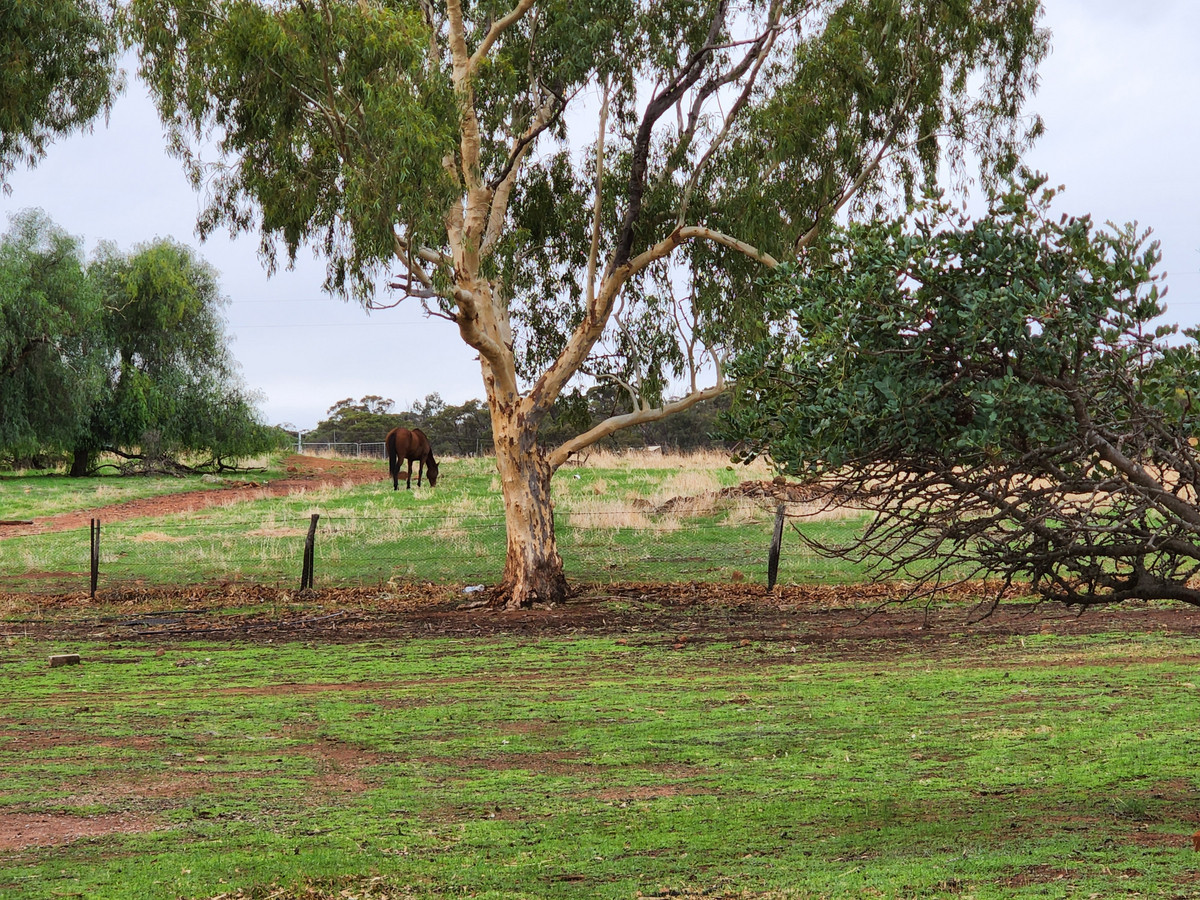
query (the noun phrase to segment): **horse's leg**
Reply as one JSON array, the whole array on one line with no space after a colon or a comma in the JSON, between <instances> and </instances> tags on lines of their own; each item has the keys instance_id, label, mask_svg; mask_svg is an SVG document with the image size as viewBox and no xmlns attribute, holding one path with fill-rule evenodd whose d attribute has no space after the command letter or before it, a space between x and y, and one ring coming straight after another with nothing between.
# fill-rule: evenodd
<instances>
[{"instance_id":1,"label":"horse's leg","mask_svg":"<svg viewBox=\"0 0 1200 900\"><path fill-rule=\"evenodd\" d=\"M406 485L406 489L411 489L411 472L413 459L409 459L408 462L407 474Z\"/></svg>"},{"instance_id":2,"label":"horse's leg","mask_svg":"<svg viewBox=\"0 0 1200 900\"><path fill-rule=\"evenodd\" d=\"M422 486L421 485L421 481L423 472L424 462L423 458L418 461L418 487Z\"/></svg>"}]
</instances>

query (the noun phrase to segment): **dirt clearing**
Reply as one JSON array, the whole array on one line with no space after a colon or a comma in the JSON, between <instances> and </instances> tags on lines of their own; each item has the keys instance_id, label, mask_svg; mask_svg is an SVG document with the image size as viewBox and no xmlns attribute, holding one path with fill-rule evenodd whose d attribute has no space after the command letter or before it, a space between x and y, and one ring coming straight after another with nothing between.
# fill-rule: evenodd
<instances>
[{"instance_id":1,"label":"dirt clearing","mask_svg":"<svg viewBox=\"0 0 1200 900\"><path fill-rule=\"evenodd\" d=\"M142 588L100 592L95 602L84 592L54 596L0 595L0 635L157 641L215 638L262 642L297 639L339 643L435 636L462 637L596 635L662 642L665 634L673 650L701 642L748 643L786 652L804 645L838 657L903 652L919 647L930 654L959 653L964 645L1023 635L1169 632L1200 635L1200 610L1182 605L1128 605L1075 610L1054 603L1010 600L992 609L992 598L981 585L965 585L930 602L906 602L903 588L889 585L785 586L770 592L758 585L666 584L578 585L566 603L554 609L512 611L463 608L469 597L453 587L414 583L296 592L268 586L235 583L169 589Z\"/></svg>"}]
</instances>

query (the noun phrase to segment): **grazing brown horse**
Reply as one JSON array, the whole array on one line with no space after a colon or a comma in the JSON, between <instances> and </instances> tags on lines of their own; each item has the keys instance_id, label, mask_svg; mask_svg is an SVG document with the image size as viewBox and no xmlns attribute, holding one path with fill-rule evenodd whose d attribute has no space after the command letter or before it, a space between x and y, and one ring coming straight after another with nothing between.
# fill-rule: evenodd
<instances>
[{"instance_id":1,"label":"grazing brown horse","mask_svg":"<svg viewBox=\"0 0 1200 900\"><path fill-rule=\"evenodd\" d=\"M386 444L389 462L389 471L393 481L394 490L398 490L398 478L402 462L407 460L408 464L406 483L406 489L411 489L411 472L413 461L418 461L418 486L420 488L422 473L427 468L430 487L435 486L438 475L438 465L434 458L428 439L420 429L411 430L402 427L391 430L386 437Z\"/></svg>"}]
</instances>

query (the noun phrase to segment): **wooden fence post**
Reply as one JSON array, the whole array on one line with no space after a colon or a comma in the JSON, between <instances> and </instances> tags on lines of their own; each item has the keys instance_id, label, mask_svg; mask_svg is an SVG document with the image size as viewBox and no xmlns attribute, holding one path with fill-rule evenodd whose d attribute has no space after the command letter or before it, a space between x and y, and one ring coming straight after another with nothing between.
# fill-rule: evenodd
<instances>
[{"instance_id":1,"label":"wooden fence post","mask_svg":"<svg viewBox=\"0 0 1200 900\"><path fill-rule=\"evenodd\" d=\"M100 518L91 518L90 523L90 599L95 599L98 583L100 532Z\"/></svg>"},{"instance_id":2,"label":"wooden fence post","mask_svg":"<svg viewBox=\"0 0 1200 900\"><path fill-rule=\"evenodd\" d=\"M768 590L773 590L777 579L785 517L785 505L781 503L777 507L772 542L770 548L768 564Z\"/></svg>"},{"instance_id":3,"label":"wooden fence post","mask_svg":"<svg viewBox=\"0 0 1200 900\"><path fill-rule=\"evenodd\" d=\"M314 513L311 517L309 530L305 542L302 576L300 590L311 589L313 585L314 573L314 557L315 537L319 515Z\"/></svg>"}]
</instances>

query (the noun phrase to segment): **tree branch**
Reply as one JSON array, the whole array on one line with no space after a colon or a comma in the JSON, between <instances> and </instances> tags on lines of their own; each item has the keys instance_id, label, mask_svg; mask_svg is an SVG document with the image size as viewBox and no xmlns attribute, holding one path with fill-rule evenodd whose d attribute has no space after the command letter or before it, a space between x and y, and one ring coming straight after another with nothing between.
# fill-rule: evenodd
<instances>
[{"instance_id":1,"label":"tree branch","mask_svg":"<svg viewBox=\"0 0 1200 900\"><path fill-rule=\"evenodd\" d=\"M492 191L491 205L487 227L481 248L481 256L488 256L495 245L507 213L508 201L515 183L520 164L539 135L555 121L565 107L565 101L559 96L551 94L549 99L545 101L524 133L513 145L504 168L489 184Z\"/></svg>"},{"instance_id":2,"label":"tree branch","mask_svg":"<svg viewBox=\"0 0 1200 900\"><path fill-rule=\"evenodd\" d=\"M691 197L704 170L731 130L733 121L748 100L775 41L781 8L780 0L775 0L772 5L767 27L755 41L750 50L740 63L719 79L714 79L706 89L699 92L689 116L688 126L681 136L680 149L684 150L690 144L699 120L701 103L716 90L739 79L753 63L753 70L737 99L724 118L722 128L695 166L691 176L683 191L677 221L678 226L684 225Z\"/></svg>"},{"instance_id":3,"label":"tree branch","mask_svg":"<svg viewBox=\"0 0 1200 900\"><path fill-rule=\"evenodd\" d=\"M871 176L876 172L893 148L893 143L899 133L901 122L901 115L908 107L913 97L914 87L910 85L909 90L894 116L891 129L881 143L875 156L868 160L859 174L833 204L818 209L815 220L809 230L795 241L792 251L797 252L812 245L820 231L822 224L828 221L856 196Z\"/></svg>"},{"instance_id":4,"label":"tree branch","mask_svg":"<svg viewBox=\"0 0 1200 900\"><path fill-rule=\"evenodd\" d=\"M595 293L602 218L603 183L605 160L605 137L609 110L610 86L606 78L603 88L603 97L599 117L595 156L595 195L592 218L592 232L588 260L585 304L590 308L595 299Z\"/></svg>"},{"instance_id":5,"label":"tree branch","mask_svg":"<svg viewBox=\"0 0 1200 900\"><path fill-rule=\"evenodd\" d=\"M679 100L700 78L709 58L714 51L717 38L724 27L729 0L719 0L705 42L692 56L666 89L654 97L648 104L635 138L627 194L627 205L608 270L609 276L622 268L631 256L634 233L641 216L653 129L659 118Z\"/></svg>"},{"instance_id":6,"label":"tree branch","mask_svg":"<svg viewBox=\"0 0 1200 900\"><path fill-rule=\"evenodd\" d=\"M518 21L534 4L535 0L519 0L518 5L498 21L494 22L475 52L470 59L470 69L472 75L497 39L506 30Z\"/></svg>"},{"instance_id":7,"label":"tree branch","mask_svg":"<svg viewBox=\"0 0 1200 900\"><path fill-rule=\"evenodd\" d=\"M683 398L669 402L658 408L636 410L630 413L611 417L588 431L567 441L548 454L548 460L551 470L555 471L565 463L571 454L575 453L616 432L632 426L653 422L687 409L704 400L711 399L723 393L726 388L722 372L718 369L716 385L691 393Z\"/></svg>"},{"instance_id":8,"label":"tree branch","mask_svg":"<svg viewBox=\"0 0 1200 900\"><path fill-rule=\"evenodd\" d=\"M534 408L544 411L554 402L570 379L581 367L607 325L617 296L628 280L643 271L656 261L665 258L685 242L696 239L703 239L729 247L772 269L778 268L778 261L769 254L745 242L704 226L689 226L673 230L668 236L606 276L596 297L555 361L548 367L530 392Z\"/></svg>"},{"instance_id":9,"label":"tree branch","mask_svg":"<svg viewBox=\"0 0 1200 900\"><path fill-rule=\"evenodd\" d=\"M447 11L449 23L449 43L452 61L452 80L457 94L461 129L460 151L462 155L462 176L468 192L476 189L481 185L480 166L481 133L478 118L474 106L474 95L472 82L474 74L473 63L467 47L462 4L461 0L447 0Z\"/></svg>"}]
</instances>

